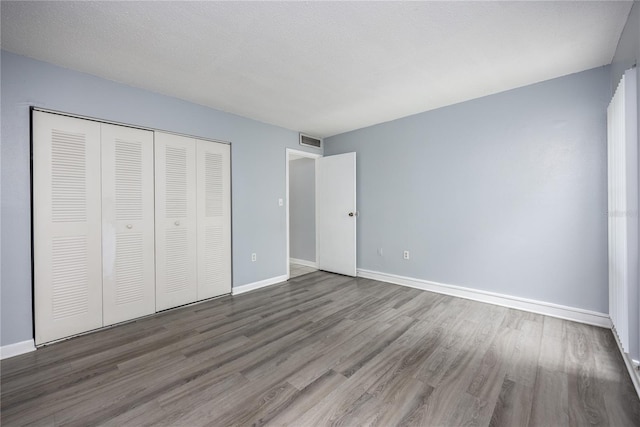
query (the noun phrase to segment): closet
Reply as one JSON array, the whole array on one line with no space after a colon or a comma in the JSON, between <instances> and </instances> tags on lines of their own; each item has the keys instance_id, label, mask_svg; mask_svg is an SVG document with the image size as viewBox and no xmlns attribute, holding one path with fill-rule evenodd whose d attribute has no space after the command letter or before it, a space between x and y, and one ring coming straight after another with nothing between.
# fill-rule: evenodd
<instances>
[{"instance_id":1,"label":"closet","mask_svg":"<svg viewBox=\"0 0 640 427\"><path fill-rule=\"evenodd\" d=\"M193 301L212 297L230 292L231 270L230 243L230 175L229 146L181 136L156 132L155 147L156 183L156 209L155 213L156 235L156 309L160 310L177 306Z\"/></svg>"},{"instance_id":2,"label":"closet","mask_svg":"<svg viewBox=\"0 0 640 427\"><path fill-rule=\"evenodd\" d=\"M33 224L34 300L36 331L36 344L71 335L103 326L101 236L101 166L100 123L35 112L33 113Z\"/></svg>"},{"instance_id":3,"label":"closet","mask_svg":"<svg viewBox=\"0 0 640 427\"><path fill-rule=\"evenodd\" d=\"M143 316L162 310L229 293L231 289L230 145L226 144L33 110L32 114L34 305L36 345Z\"/></svg>"},{"instance_id":4,"label":"closet","mask_svg":"<svg viewBox=\"0 0 640 427\"><path fill-rule=\"evenodd\" d=\"M196 197L196 148L194 139L166 134L158 133L156 137L156 207L155 226L157 239L156 256L157 292L156 309L161 310L185 304L197 299L197 285L196 281L197 265L196 252L197 248Z\"/></svg>"},{"instance_id":5,"label":"closet","mask_svg":"<svg viewBox=\"0 0 640 427\"><path fill-rule=\"evenodd\" d=\"M104 326L150 314L155 313L154 209L153 132L108 124L100 124L101 131L102 219L102 273L103 319Z\"/></svg>"}]
</instances>

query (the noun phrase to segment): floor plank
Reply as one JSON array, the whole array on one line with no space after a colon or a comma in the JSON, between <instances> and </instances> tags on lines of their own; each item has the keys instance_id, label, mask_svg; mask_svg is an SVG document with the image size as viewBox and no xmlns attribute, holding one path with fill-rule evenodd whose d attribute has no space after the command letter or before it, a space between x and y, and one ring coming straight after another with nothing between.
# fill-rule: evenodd
<instances>
[{"instance_id":1,"label":"floor plank","mask_svg":"<svg viewBox=\"0 0 640 427\"><path fill-rule=\"evenodd\" d=\"M366 279L314 271L295 277L284 283L237 296L229 296L170 311L38 349L37 351L0 362L0 422L5 426L42 425L176 426L225 425L322 426L326 425L429 426L467 425L488 426L640 425L640 404L610 330Z\"/></svg>"}]
</instances>

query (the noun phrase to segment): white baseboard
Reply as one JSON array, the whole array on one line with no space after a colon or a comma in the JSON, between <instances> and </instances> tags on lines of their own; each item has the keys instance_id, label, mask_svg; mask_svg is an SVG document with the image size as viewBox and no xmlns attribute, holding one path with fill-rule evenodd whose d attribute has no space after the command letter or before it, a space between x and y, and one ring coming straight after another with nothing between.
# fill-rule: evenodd
<instances>
[{"instance_id":1,"label":"white baseboard","mask_svg":"<svg viewBox=\"0 0 640 427\"><path fill-rule=\"evenodd\" d=\"M607 328L611 328L612 324L608 314L545 302L484 291L412 278L362 269L358 269L358 276L433 292L459 297L476 301L498 305L583 323Z\"/></svg>"},{"instance_id":2,"label":"white baseboard","mask_svg":"<svg viewBox=\"0 0 640 427\"><path fill-rule=\"evenodd\" d=\"M272 285L280 283L287 281L288 275L282 275L271 278L239 286L233 287L232 290L232 295L236 295L244 293Z\"/></svg>"},{"instance_id":3,"label":"white baseboard","mask_svg":"<svg viewBox=\"0 0 640 427\"><path fill-rule=\"evenodd\" d=\"M0 359L6 359L36 350L33 340L24 341L0 347Z\"/></svg>"},{"instance_id":4,"label":"white baseboard","mask_svg":"<svg viewBox=\"0 0 640 427\"><path fill-rule=\"evenodd\" d=\"M318 268L317 262L310 261L301 259L291 258L290 259L290 263L292 264L296 264L313 268Z\"/></svg>"}]
</instances>

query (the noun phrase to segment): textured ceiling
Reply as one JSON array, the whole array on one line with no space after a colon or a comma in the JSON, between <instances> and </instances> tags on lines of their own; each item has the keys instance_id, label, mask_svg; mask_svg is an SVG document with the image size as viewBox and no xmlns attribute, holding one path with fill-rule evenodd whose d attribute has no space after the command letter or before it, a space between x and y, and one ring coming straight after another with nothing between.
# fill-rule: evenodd
<instances>
[{"instance_id":1,"label":"textured ceiling","mask_svg":"<svg viewBox=\"0 0 640 427\"><path fill-rule=\"evenodd\" d=\"M570 2L148 2L13 2L1 1L1 46L6 50L131 85L318 136L328 136L610 63L632 2Z\"/></svg>"}]
</instances>

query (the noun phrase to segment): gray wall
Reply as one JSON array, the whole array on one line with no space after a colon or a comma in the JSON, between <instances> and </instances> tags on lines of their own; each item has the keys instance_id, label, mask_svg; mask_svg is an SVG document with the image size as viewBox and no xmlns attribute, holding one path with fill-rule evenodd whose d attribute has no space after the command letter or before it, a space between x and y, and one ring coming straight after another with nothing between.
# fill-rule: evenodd
<instances>
[{"instance_id":1,"label":"gray wall","mask_svg":"<svg viewBox=\"0 0 640 427\"><path fill-rule=\"evenodd\" d=\"M640 3L635 2L632 8L622 34L612 62L611 85L612 95L624 71L637 64L640 60ZM638 278L640 274L637 254L631 258L631 262L635 262L636 275L634 279L634 284L630 298L629 312L630 316L630 354L633 359L640 360L640 320L639 316L640 308L640 295ZM636 71L637 81L637 98L640 103L640 69ZM629 235L629 241L634 242L637 246L638 239L640 239L639 230L634 230L635 234L635 240ZM640 107L638 110L638 135L640 135ZM640 165L640 156L638 160Z\"/></svg>"},{"instance_id":2,"label":"gray wall","mask_svg":"<svg viewBox=\"0 0 640 427\"><path fill-rule=\"evenodd\" d=\"M29 133L29 106L36 106L119 122L232 142L233 285L237 286L286 274L286 208L278 206L278 198L285 198L285 148L290 147L300 148L296 132L251 120L70 70L3 51L1 55L1 118L2 122L1 157L1 261L2 281L0 285L1 305L1 346L32 339L31 265ZM256 263L250 261L252 251L258 254Z\"/></svg>"},{"instance_id":3,"label":"gray wall","mask_svg":"<svg viewBox=\"0 0 640 427\"><path fill-rule=\"evenodd\" d=\"M290 214L290 257L305 260L316 263L315 218L315 160L306 158L289 161L289 179L290 183L289 192Z\"/></svg>"},{"instance_id":4,"label":"gray wall","mask_svg":"<svg viewBox=\"0 0 640 427\"><path fill-rule=\"evenodd\" d=\"M325 155L356 151L358 158L357 178L358 220L358 267L383 272L608 313L607 266L606 109L609 100L610 72L608 66L595 69L489 96L377 125L325 139ZM410 250L411 260L402 260L402 250ZM376 254L376 248L383 248L383 257Z\"/></svg>"}]
</instances>

